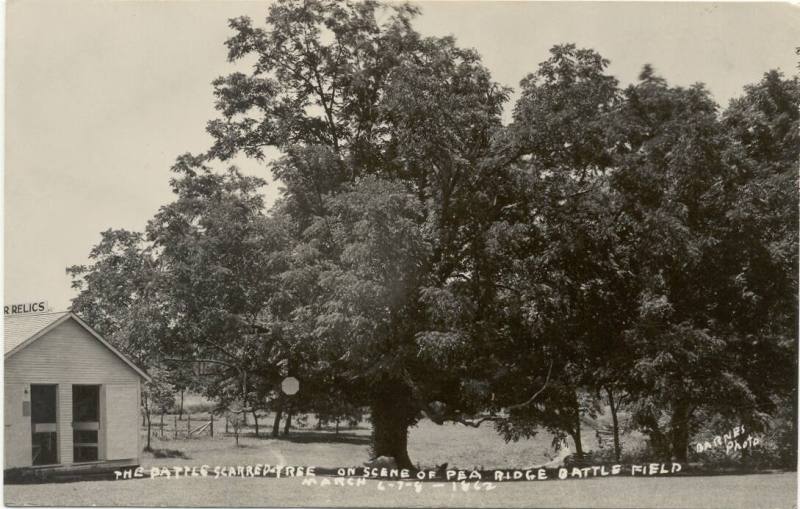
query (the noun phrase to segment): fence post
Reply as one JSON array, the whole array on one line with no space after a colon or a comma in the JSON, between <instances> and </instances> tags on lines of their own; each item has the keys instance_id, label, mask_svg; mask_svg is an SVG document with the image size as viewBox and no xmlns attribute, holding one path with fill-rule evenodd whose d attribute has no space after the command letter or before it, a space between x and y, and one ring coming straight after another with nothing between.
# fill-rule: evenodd
<instances>
[{"instance_id":1,"label":"fence post","mask_svg":"<svg viewBox=\"0 0 800 509\"><path fill-rule=\"evenodd\" d=\"M214 434L214 415L212 412L210 415L210 437L213 438Z\"/></svg>"},{"instance_id":2,"label":"fence post","mask_svg":"<svg viewBox=\"0 0 800 509\"><path fill-rule=\"evenodd\" d=\"M191 424L191 414L187 414L187 438L190 438Z\"/></svg>"}]
</instances>

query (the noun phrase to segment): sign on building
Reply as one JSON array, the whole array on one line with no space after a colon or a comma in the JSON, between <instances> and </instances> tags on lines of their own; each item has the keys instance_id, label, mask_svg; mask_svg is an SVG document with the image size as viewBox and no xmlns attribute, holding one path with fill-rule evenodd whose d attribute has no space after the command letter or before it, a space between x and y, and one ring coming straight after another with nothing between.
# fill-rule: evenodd
<instances>
[{"instance_id":1,"label":"sign on building","mask_svg":"<svg viewBox=\"0 0 800 509\"><path fill-rule=\"evenodd\" d=\"M10 315L45 312L49 310L48 303L47 301L39 301L35 302L31 302L19 304L4 305L4 315Z\"/></svg>"}]
</instances>

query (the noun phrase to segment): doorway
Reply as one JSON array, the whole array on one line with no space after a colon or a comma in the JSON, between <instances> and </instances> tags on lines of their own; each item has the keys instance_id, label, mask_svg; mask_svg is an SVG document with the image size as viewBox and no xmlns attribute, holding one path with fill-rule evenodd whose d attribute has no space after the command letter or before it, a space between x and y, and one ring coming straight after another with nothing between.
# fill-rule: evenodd
<instances>
[{"instance_id":1,"label":"doorway","mask_svg":"<svg viewBox=\"0 0 800 509\"><path fill-rule=\"evenodd\" d=\"M32 464L36 466L58 464L57 409L57 385L31 385Z\"/></svg>"},{"instance_id":2,"label":"doorway","mask_svg":"<svg viewBox=\"0 0 800 509\"><path fill-rule=\"evenodd\" d=\"M100 385L72 385L73 418L73 462L78 463L96 461L100 460L99 447L100 423Z\"/></svg>"}]
</instances>

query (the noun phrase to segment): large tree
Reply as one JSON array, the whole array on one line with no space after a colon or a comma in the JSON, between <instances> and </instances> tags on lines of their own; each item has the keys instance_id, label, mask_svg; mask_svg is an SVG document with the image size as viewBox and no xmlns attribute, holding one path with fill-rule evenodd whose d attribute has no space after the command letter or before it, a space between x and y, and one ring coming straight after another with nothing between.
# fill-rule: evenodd
<instances>
[{"instance_id":1,"label":"large tree","mask_svg":"<svg viewBox=\"0 0 800 509\"><path fill-rule=\"evenodd\" d=\"M425 328L418 304L421 289L442 284L462 270L462 253L474 217L486 199L475 200L476 194L491 184L491 168L483 166L507 91L494 83L475 52L458 48L452 38L423 38L411 29L410 21L416 10L407 6L384 7L374 2L352 3L314 1L302 3L279 2L270 8L265 28L256 28L247 17L230 21L236 33L228 42L230 59L256 57L251 74L235 73L214 82L221 118L208 124L216 141L209 154L222 160L239 153L260 159L266 146L278 147L285 155L273 165L274 175L286 184L282 209L295 220L299 254L309 257L297 272L309 276L314 290L294 301L299 310L315 308L321 296L329 296L331 306L346 295L329 294L332 274L346 274L351 282L353 256L368 256L361 243L369 240L378 259L357 268L371 272L368 279L395 281L398 286L383 298L368 292L363 284L348 299L358 299L338 310L337 334L312 334L339 357L358 358L348 351L363 348L378 356L360 376L367 387L374 429L373 456L393 456L401 465L410 466L405 444L408 426L415 422L425 399L413 387L424 371L417 368L416 333ZM355 215L342 208L344 199L371 200L362 204L391 215L367 215L373 223L360 224L350 236L340 234L355 227ZM385 221L401 221L405 228L385 244L374 244L390 224ZM419 244L412 264L397 242ZM390 10L386 23L379 24L376 19L379 10ZM365 316L377 329L365 336ZM312 324L325 315L310 314L305 317ZM365 231L374 231L373 238L361 239ZM381 256L379 248L398 251Z\"/></svg>"},{"instance_id":2,"label":"large tree","mask_svg":"<svg viewBox=\"0 0 800 509\"><path fill-rule=\"evenodd\" d=\"M791 358L786 340L772 340L777 323L788 323L791 288L795 286L787 266L793 250L770 247L770 241L784 242L790 238L784 229L770 240L756 234L751 223L760 221L766 212L783 225L795 223L796 208L768 206L760 211L748 207L747 191L760 186L746 174L748 165L720 119L718 108L701 84L689 88L671 87L646 66L638 83L625 89L625 99L613 123L617 148L612 187L620 221L620 241L631 246L640 300L638 316L627 332L636 361L636 369L632 371L630 390L636 393L635 422L650 434L653 443L663 456L685 461L689 437L698 428L700 412L710 412L748 420L755 427L753 408L768 408L772 383L753 375L753 358ZM779 375L777 385L790 387L789 377ZM784 372L787 366L778 361L776 374ZM775 323L775 311L785 315Z\"/></svg>"},{"instance_id":3,"label":"large tree","mask_svg":"<svg viewBox=\"0 0 800 509\"><path fill-rule=\"evenodd\" d=\"M581 417L597 408L592 395L596 387L614 390L622 372L618 353L631 300L625 254L616 241L609 197L607 172L612 160L607 144L609 118L619 99L615 79L605 74L606 61L595 52L565 45L552 48L550 58L522 82L522 95L515 108L513 124L493 139L492 156L484 165L492 176L479 193L490 198L481 203L480 214L469 218L468 237L457 277L451 277L443 287L430 291L425 295L435 310L439 331L424 335L423 351L461 368L456 386L471 396L468 406L446 405L440 415L473 425L492 420L508 440L532 435L543 425L560 437L566 434L573 438L578 456L582 454ZM470 420L469 414L486 411L490 415Z\"/></svg>"},{"instance_id":4,"label":"large tree","mask_svg":"<svg viewBox=\"0 0 800 509\"><path fill-rule=\"evenodd\" d=\"M72 287L79 293L72 302L71 310L80 316L113 344L141 365L147 367L153 366L159 354L153 345L166 326L163 311L160 274L161 268L151 246L146 242L143 233L110 229L101 233L101 240L89 253L89 264L69 266L66 271L72 280Z\"/></svg>"},{"instance_id":5,"label":"large tree","mask_svg":"<svg viewBox=\"0 0 800 509\"><path fill-rule=\"evenodd\" d=\"M261 190L263 180L243 175L234 167L221 174L213 172L204 162L203 157L185 155L180 157L173 168L175 175L171 182L176 199L160 209L147 226L147 238L159 256L162 301L169 303L163 313L170 323L156 343L164 361L178 364L203 362L214 367L205 388L208 395L226 401L240 398L245 406L254 402L253 388L271 385L276 388L284 374L281 368L289 360L291 348L280 319L272 310L272 300L280 298L280 275L285 269L289 238L280 216L266 217Z\"/></svg>"},{"instance_id":6,"label":"large tree","mask_svg":"<svg viewBox=\"0 0 800 509\"><path fill-rule=\"evenodd\" d=\"M759 82L745 87L743 96L732 101L723 114L722 123L733 139L730 156L736 163L735 174L727 191L730 225L725 231L726 242L725 255L738 269L734 277L727 279L726 294L740 296L735 307L728 307L724 320L735 324L740 333L735 346L737 355L744 361L744 375L756 396L752 411L754 415L783 413L793 425L785 434L786 465L795 465L797 446L797 372L798 304L797 300L798 232L798 162L800 158L800 81L797 76L785 79L778 71L769 71Z\"/></svg>"}]
</instances>

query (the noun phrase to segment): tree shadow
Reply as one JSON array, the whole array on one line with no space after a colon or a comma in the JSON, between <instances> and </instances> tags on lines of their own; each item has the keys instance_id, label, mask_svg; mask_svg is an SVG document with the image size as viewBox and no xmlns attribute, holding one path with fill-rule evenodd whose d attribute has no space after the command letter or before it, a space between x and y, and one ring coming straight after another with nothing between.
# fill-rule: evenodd
<instances>
[{"instance_id":1,"label":"tree shadow","mask_svg":"<svg viewBox=\"0 0 800 509\"><path fill-rule=\"evenodd\" d=\"M281 434L275 438L269 433L260 433L257 438L254 433L247 433L248 438L268 439L302 444L311 443L337 443L355 445L365 445L370 443L370 437L367 435L359 435L352 433L344 433L340 432L339 434L316 431L300 431L296 432L292 432L288 435Z\"/></svg>"},{"instance_id":2,"label":"tree shadow","mask_svg":"<svg viewBox=\"0 0 800 509\"><path fill-rule=\"evenodd\" d=\"M165 448L161 449L153 449L149 452L156 458L172 458L187 459L191 459L191 457L187 456L184 452L176 449L168 449Z\"/></svg>"}]
</instances>

